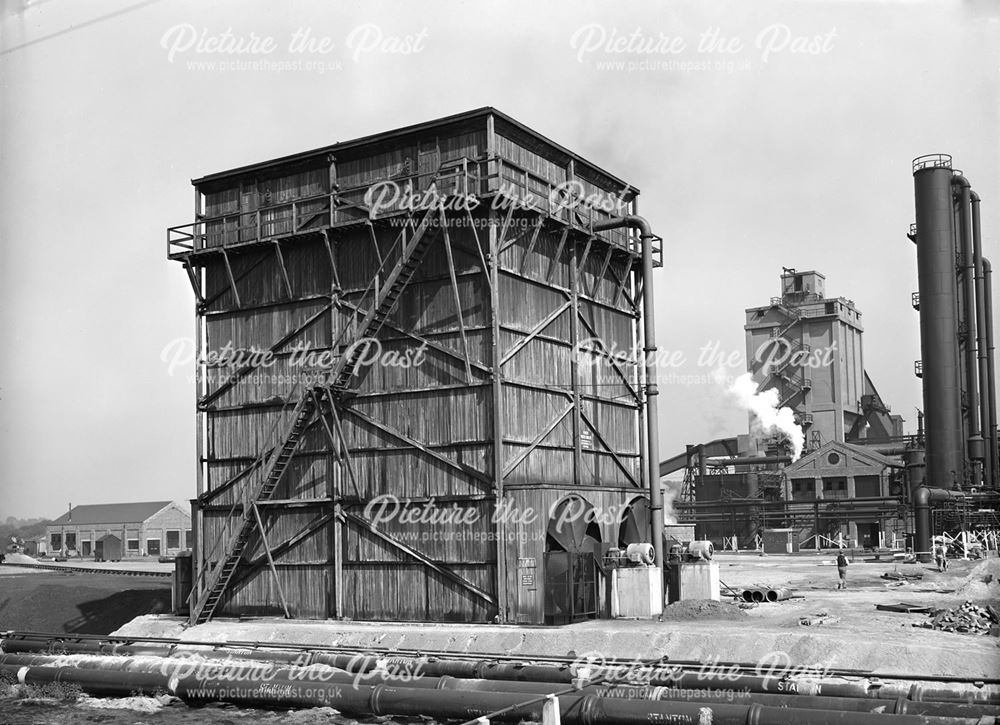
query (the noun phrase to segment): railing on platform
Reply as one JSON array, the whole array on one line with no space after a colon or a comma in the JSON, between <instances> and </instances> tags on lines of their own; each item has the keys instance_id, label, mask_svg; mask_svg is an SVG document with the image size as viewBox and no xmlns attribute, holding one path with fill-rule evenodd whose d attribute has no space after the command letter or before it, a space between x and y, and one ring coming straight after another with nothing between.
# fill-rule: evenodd
<instances>
[{"instance_id":1,"label":"railing on platform","mask_svg":"<svg viewBox=\"0 0 1000 725\"><path fill-rule=\"evenodd\" d=\"M167 250L169 258L184 258L188 253L275 241L285 237L319 232L332 227L370 222L373 216L366 199L369 189L378 184L391 182L402 192L383 199L375 218L381 218L423 210L436 199L446 201L461 197L480 200L491 199L494 206L505 212L511 207L529 209L637 255L641 254L641 241L636 233L625 228L593 232L594 225L619 216L595 207L596 200L581 199L573 187L556 184L499 155L476 161L465 157L445 162L437 170L378 180L364 185L296 199L252 210L239 210L209 217L201 217L190 223L169 227L167 231ZM662 266L662 238L653 239L654 266Z\"/></svg>"}]
</instances>

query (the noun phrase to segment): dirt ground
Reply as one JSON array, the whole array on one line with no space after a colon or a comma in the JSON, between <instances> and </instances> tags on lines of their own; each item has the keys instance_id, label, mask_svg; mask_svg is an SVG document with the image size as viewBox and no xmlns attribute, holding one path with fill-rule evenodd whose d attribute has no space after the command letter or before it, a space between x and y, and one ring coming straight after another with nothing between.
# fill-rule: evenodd
<instances>
[{"instance_id":1,"label":"dirt ground","mask_svg":"<svg viewBox=\"0 0 1000 725\"><path fill-rule=\"evenodd\" d=\"M849 567L847 591L836 590L837 572L830 552L822 555L768 556L725 554L717 557L722 581L733 587L756 584L793 588L797 598L740 610L728 596L721 602L685 602L668 608L662 620L594 620L558 627L474 624L433 624L385 622L285 621L271 619L217 620L189 629L180 617L141 617L122 627L118 634L177 637L190 641L260 641L462 652L470 654L496 652L529 656L584 656L719 662L761 663L821 670L825 668L934 677L1000 678L1000 638L916 629L912 624L926 621L927 615L881 612L876 604L905 602L936 607L955 607L966 601L996 601L1000 588L1000 558L977 563L953 561L948 572L940 574L930 565L855 560ZM922 574L922 580L898 586L879 577L893 571ZM823 620L823 624L800 625L801 618ZM990 585L981 580L992 575Z\"/></svg>"},{"instance_id":2,"label":"dirt ground","mask_svg":"<svg viewBox=\"0 0 1000 725\"><path fill-rule=\"evenodd\" d=\"M170 612L171 586L169 579L149 577L49 571L3 566L0 570L0 631L9 630L90 634L108 634L137 616Z\"/></svg>"},{"instance_id":3,"label":"dirt ground","mask_svg":"<svg viewBox=\"0 0 1000 725\"><path fill-rule=\"evenodd\" d=\"M85 569L114 569L128 571L135 571L173 573L175 567L174 563L160 563L156 557L131 558L115 562L99 562L91 558L71 558L64 561L57 562L50 558L36 558L21 554L6 554L6 564L28 563L36 565Z\"/></svg>"},{"instance_id":4,"label":"dirt ground","mask_svg":"<svg viewBox=\"0 0 1000 725\"><path fill-rule=\"evenodd\" d=\"M837 590L838 575L833 553L816 555L782 556L717 555L722 582L734 589L757 585L792 588L795 597L777 606L767 603L748 610L751 619L781 625L791 618L805 617L824 612L831 618L838 617L846 625L868 628L891 627L925 621L927 615L890 613L877 610L876 605L904 602L941 608L958 606L965 602L1000 604L1000 559L994 558L983 561L950 560L947 571L939 573L934 564L907 564L873 560L872 555L857 555L847 569L847 590ZM921 577L917 580L893 581L881 578L886 573Z\"/></svg>"}]
</instances>

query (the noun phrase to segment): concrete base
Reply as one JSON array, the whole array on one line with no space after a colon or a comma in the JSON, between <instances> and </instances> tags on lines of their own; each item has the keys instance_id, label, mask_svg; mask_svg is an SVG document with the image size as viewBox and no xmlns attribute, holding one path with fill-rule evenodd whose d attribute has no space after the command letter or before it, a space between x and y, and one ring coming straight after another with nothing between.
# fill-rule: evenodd
<instances>
[{"instance_id":1,"label":"concrete base","mask_svg":"<svg viewBox=\"0 0 1000 725\"><path fill-rule=\"evenodd\" d=\"M932 678L944 675L995 677L997 650L992 637L969 637L960 651L954 647L955 634L925 630L918 640L897 624L889 636L884 632L863 634L881 643L879 647L847 646L844 639L859 636L854 623L819 628L769 624L752 617L743 621L698 620L658 622L654 620L595 620L557 627L534 626L348 622L265 619L244 621L220 620L188 628L184 618L148 615L137 618L112 634L119 636L174 637L191 642L259 641L281 643L354 646L465 653L473 656L494 653L528 656L584 656L588 653L631 660L667 657L671 659L756 663L764 656L805 668L823 666L898 672L902 661L908 671ZM801 614L814 610L816 600L801 604Z\"/></svg>"},{"instance_id":2,"label":"concrete base","mask_svg":"<svg viewBox=\"0 0 1000 725\"><path fill-rule=\"evenodd\" d=\"M660 567L642 567L624 568L613 570L613 580L612 617L618 617L640 619L658 617L663 611L662 573Z\"/></svg>"},{"instance_id":3,"label":"concrete base","mask_svg":"<svg viewBox=\"0 0 1000 725\"><path fill-rule=\"evenodd\" d=\"M719 564L712 561L706 562L687 563L680 566L680 600L686 600L695 599L721 601Z\"/></svg>"}]
</instances>

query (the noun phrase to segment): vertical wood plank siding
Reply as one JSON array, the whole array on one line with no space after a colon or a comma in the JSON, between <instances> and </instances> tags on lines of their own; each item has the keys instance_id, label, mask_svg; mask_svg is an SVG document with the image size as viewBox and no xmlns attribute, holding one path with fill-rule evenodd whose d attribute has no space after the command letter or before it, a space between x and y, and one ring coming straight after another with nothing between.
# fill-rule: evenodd
<instances>
[{"instance_id":1,"label":"vertical wood plank siding","mask_svg":"<svg viewBox=\"0 0 1000 725\"><path fill-rule=\"evenodd\" d=\"M609 257L600 243L584 258L587 235L541 213L520 210L509 217L499 253L498 310L492 310L482 257L488 252L489 220L504 225L505 211L491 215L485 205L471 213L448 211L451 260L441 226L433 223L426 254L371 346L371 364L362 367L339 411L351 469L319 420L312 424L272 498L285 503L259 506L281 585L294 617L458 621L543 621L542 579L533 590L518 576L520 559L543 559L548 511L573 490L610 517L640 493L638 371L633 354L638 319L626 296L634 291L632 262L624 246ZM203 188L205 217L228 216L205 222L207 248L196 263L204 270L202 321L207 354L273 352L267 364L234 381L239 364L215 364L203 369L211 399L204 406L206 492L199 534L206 563L220 561L226 517L262 482L262 466L225 487L279 441L302 385L322 378L334 356L343 354L373 298L371 289L384 283L423 212L412 213L409 229L391 220L368 222L364 211L343 205L360 204L367 186L387 180L421 193L433 182L453 191L450 168L503 169L499 179L516 187L521 198L544 199L553 185L571 180L569 156L540 139L501 122L492 143L505 164L485 160L490 142L484 118L443 130L405 135L335 152L331 162L316 159L213 181ZM276 583L264 561L264 540L255 532L218 615L280 615ZM505 505L540 513L536 524L511 523L498 550L494 466L504 470ZM379 536L354 520L379 513L369 502L386 493L398 498L412 521L378 520ZM576 468L574 415L564 415L577 389L583 416L597 428L583 447L582 469ZM623 191L598 173L580 175L575 174L585 192L605 198ZM501 451L494 448L493 375L500 375ZM573 264L579 265L579 317L568 304ZM422 520L420 512L462 511L461 520ZM293 238L291 202L299 215L316 215ZM499 586L510 591L511 610L497 612ZM604 541L616 541L618 521L601 523ZM604 349L625 353L617 371L606 363ZM499 325L498 358L492 353L494 314ZM504 557L506 580L498 583L498 555ZM336 192L342 206L330 212L330 193ZM340 503L346 519L334 522L334 504ZM625 245L625 232L601 236ZM273 235L282 245L250 243ZM598 341L574 351L573 339ZM229 266L217 247L242 244L227 251ZM573 355L581 364L574 381ZM275 341L299 331L278 348ZM303 351L316 353L301 365Z\"/></svg>"}]
</instances>

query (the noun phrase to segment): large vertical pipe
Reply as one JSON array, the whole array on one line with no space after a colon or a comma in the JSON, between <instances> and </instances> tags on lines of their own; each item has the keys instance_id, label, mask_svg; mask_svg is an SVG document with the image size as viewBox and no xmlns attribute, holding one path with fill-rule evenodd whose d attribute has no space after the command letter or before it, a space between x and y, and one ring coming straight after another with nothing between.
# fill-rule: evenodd
<instances>
[{"instance_id":1,"label":"large vertical pipe","mask_svg":"<svg viewBox=\"0 0 1000 725\"><path fill-rule=\"evenodd\" d=\"M991 453L993 468L992 482L995 489L1000 487L1000 447L998 443L995 373L995 366L992 295L992 270L989 258L983 257L984 283L984 296L987 354L987 393L990 422L990 426L987 433L989 449Z\"/></svg>"},{"instance_id":2,"label":"large vertical pipe","mask_svg":"<svg viewBox=\"0 0 1000 725\"><path fill-rule=\"evenodd\" d=\"M957 189L961 250L962 254L962 321L965 325L963 360L965 367L965 387L967 406L965 416L968 434L967 451L971 466L969 482L972 486L979 486L982 480L983 440L980 434L980 411L978 391L976 329L976 257L974 250L971 216L971 186L968 180L960 174L952 176L952 183Z\"/></svg>"},{"instance_id":3,"label":"large vertical pipe","mask_svg":"<svg viewBox=\"0 0 1000 725\"><path fill-rule=\"evenodd\" d=\"M929 485L951 488L953 480L964 478L964 444L962 437L957 312L957 284L955 270L955 236L951 189L952 172L949 163L942 162L926 165L914 162L914 180L917 234L918 284L920 296L921 349L923 365L923 389L926 435L927 481Z\"/></svg>"},{"instance_id":4,"label":"large vertical pipe","mask_svg":"<svg viewBox=\"0 0 1000 725\"><path fill-rule=\"evenodd\" d=\"M644 355L647 404L647 421L648 471L651 520L650 524L655 564L660 567L664 565L663 552L663 531L664 521L662 495L660 487L658 439L658 394L656 360L656 334L655 330L652 245L654 238L650 225L644 218L636 215L629 215L592 225L593 232L624 227L639 229L642 254Z\"/></svg>"},{"instance_id":5,"label":"large vertical pipe","mask_svg":"<svg viewBox=\"0 0 1000 725\"><path fill-rule=\"evenodd\" d=\"M971 218L976 311L976 342L979 394L979 412L981 423L982 436L986 443L983 447L983 483L990 488L995 487L993 447L990 443L990 432L995 425L992 419L989 399L987 321L984 272L982 249L980 207L980 196L972 190L970 195L971 207Z\"/></svg>"}]
</instances>

